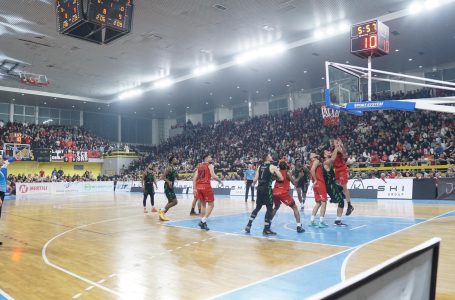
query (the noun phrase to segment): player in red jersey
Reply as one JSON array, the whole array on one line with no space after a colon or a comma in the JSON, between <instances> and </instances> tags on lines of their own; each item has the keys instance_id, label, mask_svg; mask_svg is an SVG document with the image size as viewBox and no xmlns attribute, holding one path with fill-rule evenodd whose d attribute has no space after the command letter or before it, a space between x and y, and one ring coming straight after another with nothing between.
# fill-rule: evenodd
<instances>
[{"instance_id":1,"label":"player in red jersey","mask_svg":"<svg viewBox=\"0 0 455 300\"><path fill-rule=\"evenodd\" d=\"M212 211L214 207L214 195L213 190L210 183L212 178L219 182L223 187L223 183L215 173L214 168L212 164L212 158L210 154L206 154L203 158L204 162L198 165L193 177L194 197L201 202L201 214L202 218L198 225L199 225L201 229L209 230L206 222Z\"/></svg>"},{"instance_id":2,"label":"player in red jersey","mask_svg":"<svg viewBox=\"0 0 455 300\"><path fill-rule=\"evenodd\" d=\"M300 216L299 210L293 198L289 193L291 181L296 187L296 179L292 175L289 170L290 169L289 165L285 160L281 160L279 163L280 174L281 173L283 177L283 182L276 181L274 187L272 191L274 204L274 208L272 212L272 220L282 203L288 206L293 210L296 221L297 227L297 232L301 233L305 231L302 226Z\"/></svg>"},{"instance_id":3,"label":"player in red jersey","mask_svg":"<svg viewBox=\"0 0 455 300\"><path fill-rule=\"evenodd\" d=\"M344 195L345 195L348 206L346 212L347 217L353 212L354 208L351 203L349 190L347 185L349 177L349 169L345 162L347 158L347 152L341 140L342 139L336 139L330 142L333 149L337 148L341 151L338 152L333 165L335 173L335 177L338 184L342 186Z\"/></svg>"},{"instance_id":4,"label":"player in red jersey","mask_svg":"<svg viewBox=\"0 0 455 300\"><path fill-rule=\"evenodd\" d=\"M310 169L311 179L313 183L313 188L315 200L316 204L312 212L310 226L313 227L325 228L329 226L324 222L324 218L326 210L327 200L327 192L326 185L323 174L322 164L317 154L313 152L314 153L310 153ZM315 221L315 217L319 209L321 207L320 216L320 221L318 226Z\"/></svg>"}]
</instances>

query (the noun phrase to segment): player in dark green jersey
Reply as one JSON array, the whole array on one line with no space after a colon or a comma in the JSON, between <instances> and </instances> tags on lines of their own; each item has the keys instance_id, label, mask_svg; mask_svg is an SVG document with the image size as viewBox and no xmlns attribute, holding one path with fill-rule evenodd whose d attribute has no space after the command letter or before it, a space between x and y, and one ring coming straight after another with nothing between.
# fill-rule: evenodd
<instances>
[{"instance_id":1,"label":"player in dark green jersey","mask_svg":"<svg viewBox=\"0 0 455 300\"><path fill-rule=\"evenodd\" d=\"M177 163L178 163L177 159L172 155L169 159L169 165L166 169L162 176L162 180L166 181L165 182L164 187L165 194L168 201L167 205L165 206L164 210L159 209L159 216L160 220L165 221L169 220L165 215L171 207L177 205L177 199L174 190L174 183L178 176L176 168Z\"/></svg>"},{"instance_id":2,"label":"player in dark green jersey","mask_svg":"<svg viewBox=\"0 0 455 300\"><path fill-rule=\"evenodd\" d=\"M276 233L271 230L271 221L272 219L273 205L272 184L274 180L274 176L279 181L283 181L283 177L278 168L271 164L272 158L270 154L263 155L263 162L258 168L255 176L253 182L254 187L258 181L256 207L253 211L247 225L244 230L249 234L253 222L263 205L265 205L267 209L265 217L264 227L263 232L264 235L276 235Z\"/></svg>"},{"instance_id":3,"label":"player in dark green jersey","mask_svg":"<svg viewBox=\"0 0 455 300\"><path fill-rule=\"evenodd\" d=\"M142 176L142 182L143 198L143 203L144 213L147 213L146 204L147 197L150 195L151 206L152 206L151 212L155 212L157 211L155 207L154 206L154 196L155 192L154 185L156 189L157 187L156 176L155 170L155 166L154 165L150 163L145 171Z\"/></svg>"},{"instance_id":4,"label":"player in dark green jersey","mask_svg":"<svg viewBox=\"0 0 455 300\"><path fill-rule=\"evenodd\" d=\"M302 212L304 210L304 206L306 198L306 195L309 183L310 174L309 170L303 163L300 159L296 159L295 164L295 166L292 172L292 174L296 179L297 185L295 186L297 193L298 199L300 203Z\"/></svg>"}]
</instances>

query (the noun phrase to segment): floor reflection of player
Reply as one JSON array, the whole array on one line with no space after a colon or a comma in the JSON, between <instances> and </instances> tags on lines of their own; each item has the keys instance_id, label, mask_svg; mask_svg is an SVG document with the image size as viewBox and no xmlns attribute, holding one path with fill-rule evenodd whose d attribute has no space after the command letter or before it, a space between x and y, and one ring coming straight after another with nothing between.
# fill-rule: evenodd
<instances>
[{"instance_id":1,"label":"floor reflection of player","mask_svg":"<svg viewBox=\"0 0 455 300\"><path fill-rule=\"evenodd\" d=\"M315 227L324 228L329 226L324 222L324 218L326 210L327 198L327 193L325 181L323 175L322 164L317 154L313 152L314 153L310 153L310 171L311 177L313 184L313 188L315 200L316 203L313 209L310 222L310 227ZM315 221L315 217L319 209L321 209L320 214L320 221L318 226Z\"/></svg>"},{"instance_id":2,"label":"floor reflection of player","mask_svg":"<svg viewBox=\"0 0 455 300\"><path fill-rule=\"evenodd\" d=\"M335 174L333 167L334 162L338 153L341 149L337 146L333 151L325 150L324 153L323 173L326 184L327 192L331 199L330 202L338 204L337 213L337 217L334 223L338 226L346 226L346 224L342 223L341 218L343 213L344 207L344 195L342 191L342 187L336 183Z\"/></svg>"},{"instance_id":3,"label":"floor reflection of player","mask_svg":"<svg viewBox=\"0 0 455 300\"><path fill-rule=\"evenodd\" d=\"M345 195L348 206L346 211L346 215L349 216L353 212L354 208L351 204L350 193L347 185L349 177L349 169L344 161L348 158L346 149L340 139L331 140L332 148L339 148L338 152L333 165L334 166L335 176L337 183L342 186L344 195Z\"/></svg>"},{"instance_id":4,"label":"floor reflection of player","mask_svg":"<svg viewBox=\"0 0 455 300\"><path fill-rule=\"evenodd\" d=\"M285 160L281 160L279 163L280 174L281 173L283 177L283 182L276 181L273 190L273 199L275 207L272 212L272 220L279 209L282 203L288 206L293 210L296 221L296 229L299 234L305 231L302 226L300 216L299 210L293 198L289 193L291 180L295 186L296 180L291 174L289 170L290 169L289 165Z\"/></svg>"}]
</instances>

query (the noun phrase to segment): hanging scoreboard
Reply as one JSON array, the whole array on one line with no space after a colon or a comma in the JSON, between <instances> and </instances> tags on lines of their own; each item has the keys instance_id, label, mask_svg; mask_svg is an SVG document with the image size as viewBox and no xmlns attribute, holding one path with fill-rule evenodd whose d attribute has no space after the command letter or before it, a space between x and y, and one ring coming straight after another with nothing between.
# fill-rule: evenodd
<instances>
[{"instance_id":1,"label":"hanging scoreboard","mask_svg":"<svg viewBox=\"0 0 455 300\"><path fill-rule=\"evenodd\" d=\"M127 31L131 28L132 10L132 0L90 0L89 7L89 20L96 23L115 29L123 31Z\"/></svg>"},{"instance_id":2,"label":"hanging scoreboard","mask_svg":"<svg viewBox=\"0 0 455 300\"><path fill-rule=\"evenodd\" d=\"M62 33L70 29L75 25L83 20L83 15L82 4L81 0L57 0L56 3L57 16L57 20L58 32Z\"/></svg>"},{"instance_id":3,"label":"hanging scoreboard","mask_svg":"<svg viewBox=\"0 0 455 300\"><path fill-rule=\"evenodd\" d=\"M58 32L62 34L82 39L100 44L107 44L127 34L131 31L133 18L133 0L55 0L56 5L57 23Z\"/></svg>"},{"instance_id":4,"label":"hanging scoreboard","mask_svg":"<svg viewBox=\"0 0 455 300\"><path fill-rule=\"evenodd\" d=\"M375 57L383 56L389 54L390 49L389 34L389 29L386 25L381 22L377 20L367 22L358 24L352 26L351 31L351 53L362 58L366 58L370 56Z\"/></svg>"}]
</instances>

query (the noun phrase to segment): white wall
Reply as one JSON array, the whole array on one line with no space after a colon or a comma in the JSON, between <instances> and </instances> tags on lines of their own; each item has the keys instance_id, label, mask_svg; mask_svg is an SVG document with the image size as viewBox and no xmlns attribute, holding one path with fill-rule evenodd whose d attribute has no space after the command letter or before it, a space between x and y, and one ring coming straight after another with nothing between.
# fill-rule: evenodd
<instances>
[{"instance_id":1,"label":"white wall","mask_svg":"<svg viewBox=\"0 0 455 300\"><path fill-rule=\"evenodd\" d=\"M102 169L101 174L111 176L115 175L119 175L121 170L125 165L126 169L133 161L137 159L138 158L129 158L123 157L121 158L105 158L102 165Z\"/></svg>"},{"instance_id":2,"label":"white wall","mask_svg":"<svg viewBox=\"0 0 455 300\"><path fill-rule=\"evenodd\" d=\"M176 125L177 124L177 120L175 119L165 119L164 122L164 129L163 127L164 133L164 140L166 140L168 139L170 135L170 131L171 127Z\"/></svg>"},{"instance_id":3,"label":"white wall","mask_svg":"<svg viewBox=\"0 0 455 300\"><path fill-rule=\"evenodd\" d=\"M160 143L159 134L159 128L158 121L157 119L153 119L152 122L152 145L158 145Z\"/></svg>"},{"instance_id":4,"label":"white wall","mask_svg":"<svg viewBox=\"0 0 455 300\"><path fill-rule=\"evenodd\" d=\"M301 109L299 108L304 108L308 107L311 103L311 94L309 93L304 93L298 92L300 93L293 93L291 97L292 97L293 102L294 106L294 110Z\"/></svg>"},{"instance_id":5,"label":"white wall","mask_svg":"<svg viewBox=\"0 0 455 300\"><path fill-rule=\"evenodd\" d=\"M232 109L226 108L219 108L215 109L215 122L216 122L224 120L231 120L233 117L233 113Z\"/></svg>"},{"instance_id":6,"label":"white wall","mask_svg":"<svg viewBox=\"0 0 455 300\"><path fill-rule=\"evenodd\" d=\"M260 102L255 102L254 101L252 110L253 112L253 116L259 116L264 115L269 113L269 105L268 101L258 101Z\"/></svg>"},{"instance_id":7,"label":"white wall","mask_svg":"<svg viewBox=\"0 0 455 300\"><path fill-rule=\"evenodd\" d=\"M193 114L187 114L186 121L186 122L190 121L195 125L199 123L203 124L202 123L202 113L197 113Z\"/></svg>"}]
</instances>

